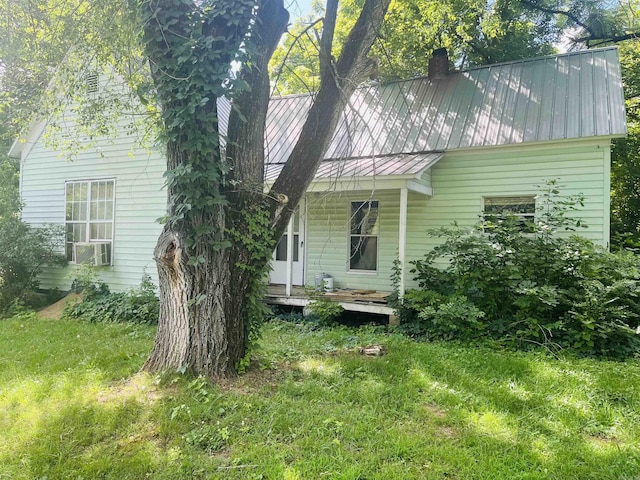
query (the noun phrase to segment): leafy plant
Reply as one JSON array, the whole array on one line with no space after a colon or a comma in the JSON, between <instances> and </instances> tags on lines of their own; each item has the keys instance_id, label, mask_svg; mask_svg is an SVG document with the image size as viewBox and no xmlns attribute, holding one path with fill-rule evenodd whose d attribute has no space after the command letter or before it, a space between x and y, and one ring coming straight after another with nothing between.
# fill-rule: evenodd
<instances>
[{"instance_id":1,"label":"leafy plant","mask_svg":"<svg viewBox=\"0 0 640 480\"><path fill-rule=\"evenodd\" d=\"M337 302L322 296L316 296L316 298L308 304L308 307L311 311L313 316L317 318L319 323L323 325L330 325L334 323L340 315L344 312L344 308Z\"/></svg>"},{"instance_id":2,"label":"leafy plant","mask_svg":"<svg viewBox=\"0 0 640 480\"><path fill-rule=\"evenodd\" d=\"M473 229L464 229L455 225L429 232L440 238L444 241L415 263L412 271L422 290L418 293L408 292L399 310L402 330L414 334L450 338L468 339L481 334L521 347L535 344L558 348L570 348L581 354L623 357L640 351L640 336L636 330L640 316L638 297L640 286L640 258L628 252L611 253L587 240L569 232L585 226L573 213L584 203L581 196L562 197L557 180L551 180L543 187L538 199L536 222L526 231L516 217L509 217L492 222L482 221Z\"/></svg>"},{"instance_id":3,"label":"leafy plant","mask_svg":"<svg viewBox=\"0 0 640 480\"><path fill-rule=\"evenodd\" d=\"M62 230L59 226L46 225L36 228L29 226L19 218L22 207L17 186L17 168L11 161L0 162L0 243L2 247L0 251L0 312L6 312L14 302L29 302L39 285L38 275L46 265L66 265L66 258L61 254L63 234Z\"/></svg>"},{"instance_id":4,"label":"leafy plant","mask_svg":"<svg viewBox=\"0 0 640 480\"><path fill-rule=\"evenodd\" d=\"M430 306L425 307L419 312L418 316L421 321L430 324L424 328L432 336L445 339L458 338L463 338L468 339L480 336L486 326L480 320L486 315L463 296L453 296L444 303L442 303L436 307Z\"/></svg>"},{"instance_id":5,"label":"leafy plant","mask_svg":"<svg viewBox=\"0 0 640 480\"><path fill-rule=\"evenodd\" d=\"M70 318L81 318L88 321L114 323L128 322L142 324L157 324L159 312L159 305L156 293L156 287L146 273L143 277L140 286L125 292L111 292L106 284L96 281L95 272L90 266L79 270L81 275L73 282L75 290L83 294L83 299L77 303L68 303L63 313Z\"/></svg>"}]
</instances>

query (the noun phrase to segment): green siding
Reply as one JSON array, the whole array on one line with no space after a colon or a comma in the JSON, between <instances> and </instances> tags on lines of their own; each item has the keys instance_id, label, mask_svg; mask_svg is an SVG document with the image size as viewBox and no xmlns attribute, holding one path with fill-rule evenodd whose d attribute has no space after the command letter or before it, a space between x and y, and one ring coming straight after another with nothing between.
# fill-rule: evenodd
<instances>
[{"instance_id":1,"label":"green siding","mask_svg":"<svg viewBox=\"0 0 640 480\"><path fill-rule=\"evenodd\" d=\"M479 220L484 196L538 194L537 185L544 185L546 179L558 178L564 195L583 193L586 205L576 216L584 219L589 228L577 232L603 245L608 244L608 198L603 198L608 184L607 176L609 144L590 141L577 141L551 145L504 148L480 149L447 153L431 170L432 198L409 191L406 253L407 261L421 258L426 251L437 244L438 240L427 235L429 229L449 225L454 221L461 225L473 225ZM310 194L308 198L307 257L306 281L312 285L314 273L326 272L334 277L336 285L341 287L389 290L391 269L398 250L399 190L381 191L373 193L369 192L330 194ZM348 214L349 202L368 198L380 200L381 230L379 244L379 268L376 274L347 273L348 243ZM406 274L407 286L413 286L411 275Z\"/></svg>"},{"instance_id":2,"label":"green siding","mask_svg":"<svg viewBox=\"0 0 640 480\"><path fill-rule=\"evenodd\" d=\"M115 205L115 224L113 250L113 267L99 267L100 276L114 290L123 290L139 284L145 268L157 284L156 266L152 258L154 245L162 228L155 220L165 214L166 192L162 190L163 181L164 161L161 153L136 147L136 137L125 135L123 127L121 136L108 140L99 140L96 145L80 153L73 162L67 161L46 146L40 137L22 164L22 197L25 204L22 215L24 220L31 224L54 223L63 224L65 203L64 195L65 181L110 178L116 178ZM45 288L55 287L67 289L74 277L74 265L66 268L48 268L41 276L41 286Z\"/></svg>"},{"instance_id":3,"label":"green siding","mask_svg":"<svg viewBox=\"0 0 640 480\"><path fill-rule=\"evenodd\" d=\"M385 191L381 190L376 192L367 191L357 192L346 192L329 195L323 194L308 194L307 199L307 260L305 274L306 284L313 285L315 273L326 273L332 276L336 287L345 287L388 290L389 276L393 262L397 255L398 244L399 190ZM364 201L369 199L379 201L379 218L380 230L378 238L378 272L348 272L349 240L349 210L351 201Z\"/></svg>"},{"instance_id":4,"label":"green siding","mask_svg":"<svg viewBox=\"0 0 640 480\"><path fill-rule=\"evenodd\" d=\"M609 141L583 140L551 144L490 148L451 152L418 179L417 183L434 188L432 198L409 191L406 255L408 261L419 258L438 241L426 235L429 229L457 222L461 225L474 225L481 214L483 196L535 194L545 179L559 178L565 194L583 193L586 197L585 206L580 215L590 227L581 234L603 245L608 243L608 179ZM156 269L152 258L154 245L162 227L155 220L164 214L166 201L162 176L165 166L161 152L136 148L135 137L122 134L118 138L98 141L97 145L80 153L74 162L65 161L39 139L22 164L22 194L25 205L22 217L31 224L64 223L64 181L103 178L116 178L116 199L113 267L100 267L101 277L116 291L138 285L145 269L156 280ZM314 284L314 274L324 272L333 276L337 287L389 290L392 265L397 256L400 189L382 190L387 178L379 177L379 189L373 191L308 193L305 278L307 284ZM378 271L372 273L348 272L350 201L379 200L380 230L378 242ZM41 277L43 287L67 288L74 276L72 267L64 269L47 269ZM407 285L412 287L411 274L406 274Z\"/></svg>"}]
</instances>

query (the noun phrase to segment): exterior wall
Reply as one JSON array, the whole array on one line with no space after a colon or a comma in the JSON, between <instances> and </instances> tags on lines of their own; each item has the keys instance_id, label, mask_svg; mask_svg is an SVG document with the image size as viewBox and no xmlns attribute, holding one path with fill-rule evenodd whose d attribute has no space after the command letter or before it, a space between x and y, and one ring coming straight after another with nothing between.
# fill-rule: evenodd
<instances>
[{"instance_id":1,"label":"exterior wall","mask_svg":"<svg viewBox=\"0 0 640 480\"><path fill-rule=\"evenodd\" d=\"M335 288L354 288L384 290L389 290L389 275L398 250L398 232L400 191L396 190L345 192L331 194L313 193L307 195L307 217L305 281L307 285L313 285L315 273L327 273L333 277ZM349 231L350 202L368 200L379 200L378 272L348 272L350 238Z\"/></svg>"},{"instance_id":2,"label":"exterior wall","mask_svg":"<svg viewBox=\"0 0 640 480\"><path fill-rule=\"evenodd\" d=\"M166 192L162 190L165 163L159 151L148 151L135 146L135 136L127 136L123 127L119 136L109 140L99 140L97 144L82 152L71 162L60 157L59 153L48 148L40 137L21 164L21 194L25 204L22 215L25 221L34 225L46 223L65 224L65 181L115 178L115 219L111 267L98 267L99 276L115 291L128 289L139 284L145 269L157 285L157 276L155 264L152 258L154 246L162 227L155 221L165 213ZM68 289L74 277L75 266L70 265L66 268L47 268L41 277L41 287L46 288L56 287L64 290Z\"/></svg>"},{"instance_id":3,"label":"exterior wall","mask_svg":"<svg viewBox=\"0 0 640 480\"><path fill-rule=\"evenodd\" d=\"M567 142L535 146L508 147L450 152L430 170L434 196L428 197L409 191L406 257L408 261L419 259L428 250L438 243L438 239L429 237L426 232L433 228L450 225L454 221L461 225L474 225L481 215L484 196L534 195L539 192L535 185L544 185L546 179L559 179L562 195L582 193L585 197L585 207L576 215L586 222L589 228L576 232L602 245L608 245L609 190L609 144L607 140L597 142L593 141ZM325 272L333 276L338 287L390 290L390 275L398 246L399 190L379 191L372 194L368 192L333 194L310 194L309 199L308 214L306 283L313 284L314 273ZM348 214L349 202L368 198L380 200L379 268L377 273L358 274L347 272L348 246ZM408 287L416 285L408 272L405 277Z\"/></svg>"},{"instance_id":4,"label":"exterior wall","mask_svg":"<svg viewBox=\"0 0 640 480\"><path fill-rule=\"evenodd\" d=\"M470 226L478 222L484 196L537 194L536 185L544 184L545 179L558 178L564 194L585 194L585 206L579 215L590 227L578 233L604 245L608 245L609 225L609 140L552 143L514 147L487 148L450 152L417 181L434 187L432 198L409 191L406 254L407 261L418 259L438 241L427 236L427 230L455 222ZM66 161L39 139L22 163L21 189L24 202L23 219L32 224L53 223L64 224L64 181L112 178L116 179L113 266L99 268L100 276L116 291L138 285L145 269L157 283L152 253L161 227L155 220L164 214L167 194L162 189L165 164L161 154L136 147L135 137L126 135L123 127L120 137L109 140L100 140L97 145L81 152L73 162ZM313 286L315 274L324 272L333 276L337 287L369 289L389 291L393 261L397 258L400 193L397 182L382 178L372 184L377 189L338 193L316 192L308 194L305 258L305 282ZM379 200L380 231L378 239L378 272L348 272L349 226L350 201ZM68 288L75 275L72 266L65 269L47 269L41 277L42 287ZM405 278L408 287L414 285L408 272ZM393 189L383 190L384 185L393 185Z\"/></svg>"}]
</instances>

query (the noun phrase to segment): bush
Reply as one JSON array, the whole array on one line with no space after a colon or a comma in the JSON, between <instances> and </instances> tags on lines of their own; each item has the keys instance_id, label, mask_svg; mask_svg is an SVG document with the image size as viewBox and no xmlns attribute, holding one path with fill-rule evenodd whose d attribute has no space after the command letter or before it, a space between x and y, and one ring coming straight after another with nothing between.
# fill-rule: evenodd
<instances>
[{"instance_id":1,"label":"bush","mask_svg":"<svg viewBox=\"0 0 640 480\"><path fill-rule=\"evenodd\" d=\"M57 226L44 226L40 228L34 228L28 225L20 219L21 204L17 186L17 169L14 164L8 161L0 162L0 243L2 247L0 251L0 313L6 313L15 302L29 303L35 297L34 293L38 287L38 275L45 265L66 265L65 255L59 254L62 250L63 230Z\"/></svg>"},{"instance_id":2,"label":"bush","mask_svg":"<svg viewBox=\"0 0 640 480\"><path fill-rule=\"evenodd\" d=\"M81 318L88 321L114 323L128 322L142 324L157 324L159 313L159 303L156 293L156 287L149 276L145 274L139 287L126 292L112 293L106 284L96 280L93 270L89 267L82 267L79 277L74 280L73 285L74 290L82 294L82 300L77 303L68 303L63 314L71 318Z\"/></svg>"},{"instance_id":3,"label":"bush","mask_svg":"<svg viewBox=\"0 0 640 480\"><path fill-rule=\"evenodd\" d=\"M310 309L311 313L318 321L320 325L328 326L333 325L344 311L344 308L337 302L324 298L317 298L308 304L308 308Z\"/></svg>"},{"instance_id":4,"label":"bush","mask_svg":"<svg viewBox=\"0 0 640 480\"><path fill-rule=\"evenodd\" d=\"M421 260L414 262L413 272L422 290L407 293L399 309L401 328L409 333L431 337L468 339L486 335L520 347L533 344L572 349L580 354L621 357L640 352L640 336L636 331L640 317L640 259L629 252L610 253L588 240L575 235L557 235L561 231L571 231L583 226L580 221L571 219L569 212L583 201L578 197L561 198L555 182L550 182L539 198L538 222L525 231L515 217L504 219L496 223L482 222L471 230L453 226L430 233L445 240Z\"/></svg>"}]
</instances>

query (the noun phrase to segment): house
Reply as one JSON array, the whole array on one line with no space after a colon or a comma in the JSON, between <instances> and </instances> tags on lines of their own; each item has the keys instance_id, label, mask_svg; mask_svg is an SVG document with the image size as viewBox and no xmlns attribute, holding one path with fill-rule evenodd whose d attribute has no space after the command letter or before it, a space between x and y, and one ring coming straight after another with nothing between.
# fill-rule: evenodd
<instances>
[{"instance_id":1,"label":"house","mask_svg":"<svg viewBox=\"0 0 640 480\"><path fill-rule=\"evenodd\" d=\"M619 60L614 46L480 67L451 73L448 58L440 51L431 59L430 76L359 88L352 97L314 181L274 254L270 282L288 286L314 284L316 274L330 274L336 287L388 291L395 259L404 264L420 257L438 241L426 235L427 229L451 224L474 225L483 211L508 208L523 216L535 216L537 186L552 178L558 178L565 194L583 193L586 201L580 215L590 227L582 234L605 247L609 243L610 140L627 133ZM99 139L96 145L80 153L74 162L67 162L43 140L44 124L38 123L11 148L10 155L21 159L21 191L24 202L23 219L31 224L54 223L66 225L68 259L100 257L102 278L118 291L138 284L144 271L156 277L152 254L161 226L155 220L164 214L166 195L163 189L164 159L159 151L138 149L123 127L116 139ZM265 140L267 181L275 179L300 133L312 96L297 95L271 99ZM42 287L68 288L72 276L67 269L50 268L42 276ZM406 268L401 277L401 288L414 285Z\"/></svg>"}]
</instances>

